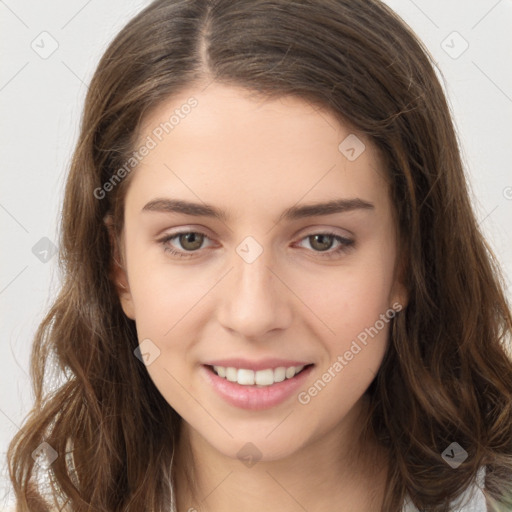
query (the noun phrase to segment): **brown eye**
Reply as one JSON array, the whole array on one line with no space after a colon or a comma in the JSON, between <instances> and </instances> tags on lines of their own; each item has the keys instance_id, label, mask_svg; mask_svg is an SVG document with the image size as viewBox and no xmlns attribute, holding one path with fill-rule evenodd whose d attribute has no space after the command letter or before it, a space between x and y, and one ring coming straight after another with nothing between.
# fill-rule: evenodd
<instances>
[{"instance_id":1,"label":"brown eye","mask_svg":"<svg viewBox=\"0 0 512 512\"><path fill-rule=\"evenodd\" d=\"M185 231L165 236L159 243L163 246L165 252L170 253L171 255L183 258L198 256L200 255L204 240L209 238L205 233L198 232Z\"/></svg>"},{"instance_id":2,"label":"brown eye","mask_svg":"<svg viewBox=\"0 0 512 512\"><path fill-rule=\"evenodd\" d=\"M204 240L204 236L200 233L191 232L189 233L183 233L178 235L178 239L180 244L182 248L188 251L194 251L200 249L202 245Z\"/></svg>"},{"instance_id":3,"label":"brown eye","mask_svg":"<svg viewBox=\"0 0 512 512\"><path fill-rule=\"evenodd\" d=\"M331 248L335 239L334 235L324 234L317 234L307 237L310 239L310 243L311 247L318 251L325 251Z\"/></svg>"},{"instance_id":4,"label":"brown eye","mask_svg":"<svg viewBox=\"0 0 512 512\"><path fill-rule=\"evenodd\" d=\"M334 233L327 232L325 233L317 233L306 236L301 240L301 243L307 243L309 251L317 254L322 257L331 258L340 257L345 253L354 248L355 244L354 240L343 237Z\"/></svg>"}]
</instances>

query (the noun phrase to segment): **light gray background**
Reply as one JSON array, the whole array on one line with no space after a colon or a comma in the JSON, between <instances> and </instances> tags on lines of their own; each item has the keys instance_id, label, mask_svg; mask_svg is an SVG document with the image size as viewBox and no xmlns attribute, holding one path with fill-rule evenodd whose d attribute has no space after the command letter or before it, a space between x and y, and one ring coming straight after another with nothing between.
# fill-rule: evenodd
<instances>
[{"instance_id":1,"label":"light gray background","mask_svg":"<svg viewBox=\"0 0 512 512\"><path fill-rule=\"evenodd\" d=\"M78 132L78 127L87 86L100 57L113 37L131 17L150 2L139 0L67 0L36 1L0 0L1 42L0 100L2 145L0 203L0 223L2 236L0 273L1 339L0 375L2 379L0 399L0 511L13 500L5 472L5 454L7 445L31 407L33 398L28 375L29 353L34 333L58 288L57 257L53 256L45 264L31 250L45 236L56 244L59 214L65 177ZM512 165L512 73L511 58L512 0L386 0L418 34L435 57L452 108L462 147L478 219L502 265L508 285L507 294L511 298L512 254ZM41 52L50 50L53 43L59 46L48 58L42 58L32 47Z\"/></svg>"}]
</instances>

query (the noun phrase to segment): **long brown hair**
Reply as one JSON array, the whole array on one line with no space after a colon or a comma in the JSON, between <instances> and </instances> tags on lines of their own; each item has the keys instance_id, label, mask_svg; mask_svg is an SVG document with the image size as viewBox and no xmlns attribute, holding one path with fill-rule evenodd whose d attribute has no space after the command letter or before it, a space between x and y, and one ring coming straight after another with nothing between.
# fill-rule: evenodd
<instances>
[{"instance_id":1,"label":"long brown hair","mask_svg":"<svg viewBox=\"0 0 512 512\"><path fill-rule=\"evenodd\" d=\"M111 275L113 252L104 218L111 213L117 237L123 228L123 199L133 172L118 173L133 153L142 119L151 109L193 85L215 82L242 87L268 100L290 94L332 111L340 119L371 139L385 159L399 235L400 262L409 297L408 306L393 319L389 347L380 370L369 388L372 410L365 429L389 450L391 463L382 512L398 512L407 493L418 508L439 512L472 483L479 467L486 466L485 492L490 505L512 507L512 364L508 346L512 329L511 311L503 292L504 284L496 259L481 233L471 207L456 135L447 103L428 51L399 17L378 0L157 0L132 19L108 47L91 81L65 191L59 251L62 276L61 292L36 333L30 365L36 404L10 445L7 458L20 512L48 510L32 453L45 441L59 455L47 469L55 490L51 492L74 511L168 511L174 471L172 459L178 441L180 417L161 396L133 351L138 345L135 324L123 314ZM469 455L455 471L440 454L455 440ZM44 380L54 367L65 377L57 389L49 389ZM66 463L68 454L73 453L74 471ZM115 176L124 178L107 189Z\"/></svg>"}]
</instances>

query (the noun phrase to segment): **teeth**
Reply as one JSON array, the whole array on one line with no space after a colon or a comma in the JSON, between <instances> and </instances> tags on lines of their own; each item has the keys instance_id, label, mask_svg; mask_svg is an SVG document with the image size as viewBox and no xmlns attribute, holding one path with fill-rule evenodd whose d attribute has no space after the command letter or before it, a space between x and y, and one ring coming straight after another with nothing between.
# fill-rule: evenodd
<instances>
[{"instance_id":1,"label":"teeth","mask_svg":"<svg viewBox=\"0 0 512 512\"><path fill-rule=\"evenodd\" d=\"M268 386L274 384L274 371L271 369L266 369L268 370L263 370L254 372L255 378L255 382L257 385L264 386ZM238 370L240 371L238 372L242 371L244 370Z\"/></svg>"},{"instance_id":2,"label":"teeth","mask_svg":"<svg viewBox=\"0 0 512 512\"><path fill-rule=\"evenodd\" d=\"M295 369L294 367L290 367L286 369L285 375L287 379L293 378L292 377L296 374Z\"/></svg>"},{"instance_id":3,"label":"teeth","mask_svg":"<svg viewBox=\"0 0 512 512\"><path fill-rule=\"evenodd\" d=\"M274 370L274 382L281 382L285 380L286 376L286 368L284 367L279 367Z\"/></svg>"},{"instance_id":4,"label":"teeth","mask_svg":"<svg viewBox=\"0 0 512 512\"><path fill-rule=\"evenodd\" d=\"M254 385L255 381L255 372L251 370L243 369L239 369L237 375L237 382L242 385Z\"/></svg>"},{"instance_id":5,"label":"teeth","mask_svg":"<svg viewBox=\"0 0 512 512\"><path fill-rule=\"evenodd\" d=\"M225 369L226 373L226 378L228 381L235 382L237 381L237 371L236 369L232 367L229 367Z\"/></svg>"},{"instance_id":6,"label":"teeth","mask_svg":"<svg viewBox=\"0 0 512 512\"><path fill-rule=\"evenodd\" d=\"M226 379L231 382L236 382L241 385L246 385L248 386L255 385L260 387L267 386L292 378L302 370L305 366L301 366L283 367L279 367L275 369L268 369L256 371L248 369L237 369L233 367L229 367L213 366L214 372L219 376Z\"/></svg>"}]
</instances>

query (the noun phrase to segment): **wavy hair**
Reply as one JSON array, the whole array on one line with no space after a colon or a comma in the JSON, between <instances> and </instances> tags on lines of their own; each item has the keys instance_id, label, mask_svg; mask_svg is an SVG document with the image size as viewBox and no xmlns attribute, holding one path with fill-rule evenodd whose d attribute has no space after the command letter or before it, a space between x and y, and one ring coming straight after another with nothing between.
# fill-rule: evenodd
<instances>
[{"instance_id":1,"label":"wavy hair","mask_svg":"<svg viewBox=\"0 0 512 512\"><path fill-rule=\"evenodd\" d=\"M116 237L123 229L123 200L133 172L101 197L99 193L132 155L144 116L175 95L195 85L215 82L244 88L265 100L291 95L329 110L343 123L368 136L384 159L399 237L399 261L409 298L408 306L393 319L388 349L378 374L370 386L371 408L364 430L389 450L391 465L381 512L399 512L406 495L422 510L441 512L474 481L479 467L486 466L485 495L490 507L512 507L512 358L509 345L512 328L511 310L504 293L504 280L495 256L479 229L471 203L451 113L429 52L405 23L392 10L378 0L156 0L132 19L113 40L101 59L90 84L66 184L60 231L59 262L62 279L60 293L35 334L30 371L36 402L9 447L8 463L19 512L51 510L44 496L49 493L58 504L76 512L147 511L164 512L169 506L175 471L173 456L178 442L180 418L161 395L133 351L138 345L135 323L124 315L112 277L113 246L104 219L111 214ZM44 441L60 454L46 470L52 485L45 491L33 453ZM453 440L468 452L468 458L454 471L440 455ZM51 389L46 379L54 368L65 378Z\"/></svg>"}]
</instances>

